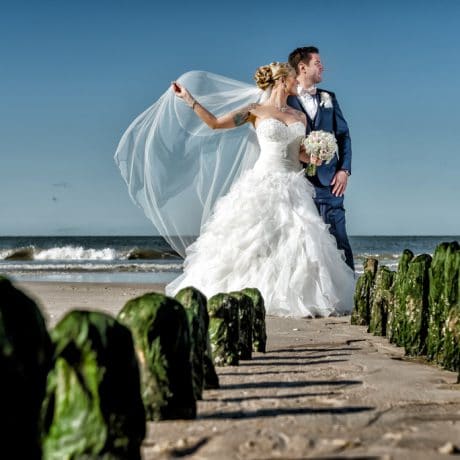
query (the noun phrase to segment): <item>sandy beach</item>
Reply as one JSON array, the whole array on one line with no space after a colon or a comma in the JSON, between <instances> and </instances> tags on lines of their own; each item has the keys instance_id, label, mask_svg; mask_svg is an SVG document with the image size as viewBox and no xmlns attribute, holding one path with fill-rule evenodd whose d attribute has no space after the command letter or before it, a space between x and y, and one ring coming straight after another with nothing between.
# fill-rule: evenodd
<instances>
[{"instance_id":1,"label":"sandy beach","mask_svg":"<svg viewBox=\"0 0 460 460\"><path fill-rule=\"evenodd\" d=\"M239 367L217 368L221 384L220 390L205 391L203 401L198 402L198 418L193 421L171 421L148 424L148 433L144 441L143 456L144 460L181 458L194 459L304 459L308 458L409 459L432 459L443 458L460 453L460 389L456 373L446 371L417 359L405 358L403 350L389 344L386 339L369 335L364 327L349 326L349 317L313 319L288 319L268 317L268 349L266 354L256 353L251 361L242 361ZM73 309L97 309L116 315L129 298L153 291L163 292L163 285L34 282L15 284L40 303L50 328L67 312Z\"/></svg>"}]
</instances>

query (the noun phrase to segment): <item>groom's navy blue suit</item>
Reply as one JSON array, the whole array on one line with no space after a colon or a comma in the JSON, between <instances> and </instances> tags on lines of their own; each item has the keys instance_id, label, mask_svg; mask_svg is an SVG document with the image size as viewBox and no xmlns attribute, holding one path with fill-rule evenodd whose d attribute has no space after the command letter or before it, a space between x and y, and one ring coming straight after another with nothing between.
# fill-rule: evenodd
<instances>
[{"instance_id":1,"label":"groom's navy blue suit","mask_svg":"<svg viewBox=\"0 0 460 460\"><path fill-rule=\"evenodd\" d=\"M317 174L311 177L307 176L314 186L316 194L315 203L324 221L330 225L329 229L336 239L338 248L344 250L347 264L354 270L353 256L346 232L346 227L344 203L344 196L336 197L332 193L331 181L338 170L345 170L351 173L351 141L347 124L342 114L334 93L320 89L316 93L318 108L315 118L312 120L297 97L290 96L287 101L290 106L305 113L307 120L306 135L315 130L321 130L334 133L338 144L338 157L334 157L329 164L323 164L317 168ZM328 99L331 103L324 103L322 99ZM321 93L325 93L326 97L321 97Z\"/></svg>"}]
</instances>

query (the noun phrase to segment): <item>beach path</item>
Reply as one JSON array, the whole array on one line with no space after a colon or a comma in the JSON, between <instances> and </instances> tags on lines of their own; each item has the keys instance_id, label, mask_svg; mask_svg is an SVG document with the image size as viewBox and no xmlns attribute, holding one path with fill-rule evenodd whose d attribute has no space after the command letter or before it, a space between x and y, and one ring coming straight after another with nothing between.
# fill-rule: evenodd
<instances>
[{"instance_id":1,"label":"beach path","mask_svg":"<svg viewBox=\"0 0 460 460\"><path fill-rule=\"evenodd\" d=\"M268 339L268 353L255 353L252 361L242 361L238 367L217 368L221 384L221 389L204 391L204 400L198 402L198 419L191 421L167 421L149 424L143 450L144 460L177 458L196 459L235 459L254 460L323 458L392 459L441 459L460 452L460 389L456 373L446 371L418 359L404 357L403 349L392 346L385 338L369 335L364 327L350 326L349 317L312 319L288 319L269 317L267 321ZM82 283L22 283L17 286L23 288L41 304L51 326L73 308L98 309L115 315L130 298L151 291L162 291L162 285L138 285Z\"/></svg>"}]
</instances>

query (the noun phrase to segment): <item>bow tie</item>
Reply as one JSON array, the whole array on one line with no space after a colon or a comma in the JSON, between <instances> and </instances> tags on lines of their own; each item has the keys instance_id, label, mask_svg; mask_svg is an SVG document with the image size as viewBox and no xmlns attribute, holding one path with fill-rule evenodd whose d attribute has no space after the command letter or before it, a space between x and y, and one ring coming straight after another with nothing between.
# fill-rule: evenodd
<instances>
[{"instance_id":1,"label":"bow tie","mask_svg":"<svg viewBox=\"0 0 460 460\"><path fill-rule=\"evenodd\" d=\"M304 88L300 88L299 93L300 96L305 96L309 95L310 96L315 96L317 93L317 89L314 85L306 89Z\"/></svg>"}]
</instances>

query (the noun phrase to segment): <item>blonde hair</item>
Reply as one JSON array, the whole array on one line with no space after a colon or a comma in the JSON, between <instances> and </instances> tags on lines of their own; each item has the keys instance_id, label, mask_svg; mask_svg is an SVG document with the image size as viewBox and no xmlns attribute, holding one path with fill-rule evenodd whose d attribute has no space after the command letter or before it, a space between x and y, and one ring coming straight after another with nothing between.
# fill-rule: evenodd
<instances>
[{"instance_id":1,"label":"blonde hair","mask_svg":"<svg viewBox=\"0 0 460 460\"><path fill-rule=\"evenodd\" d=\"M256 70L254 77L257 86L263 90L273 86L276 82L276 81L282 77L287 77L292 71L292 67L286 62L273 62L267 65L261 66Z\"/></svg>"}]
</instances>

